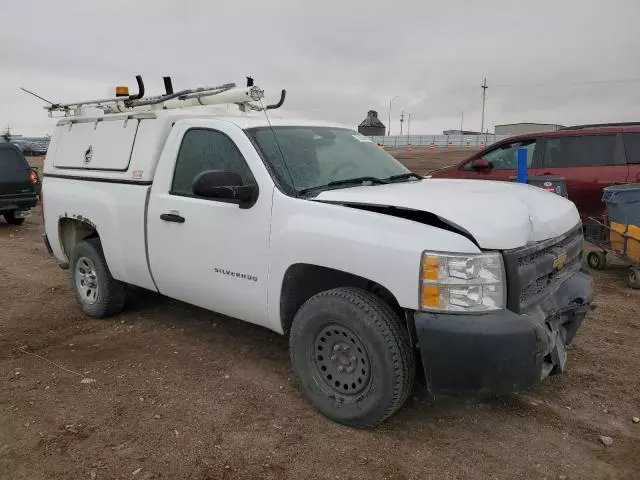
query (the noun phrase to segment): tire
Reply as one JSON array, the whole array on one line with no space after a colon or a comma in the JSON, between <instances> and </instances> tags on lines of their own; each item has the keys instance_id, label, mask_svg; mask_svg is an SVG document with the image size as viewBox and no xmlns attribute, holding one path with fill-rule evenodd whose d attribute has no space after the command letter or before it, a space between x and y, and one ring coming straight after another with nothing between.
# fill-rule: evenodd
<instances>
[{"instance_id":1,"label":"tire","mask_svg":"<svg viewBox=\"0 0 640 480\"><path fill-rule=\"evenodd\" d=\"M587 262L590 268L597 270L603 270L606 266L606 254L601 251L590 251L587 256Z\"/></svg>"},{"instance_id":2,"label":"tire","mask_svg":"<svg viewBox=\"0 0 640 480\"><path fill-rule=\"evenodd\" d=\"M7 223L13 225L19 226L23 224L25 220L24 218L17 218L15 215L15 211L8 211L3 213L3 215Z\"/></svg>"},{"instance_id":3,"label":"tire","mask_svg":"<svg viewBox=\"0 0 640 480\"><path fill-rule=\"evenodd\" d=\"M389 306L373 294L354 288L338 288L317 294L306 302L297 313L294 319L290 335L290 347L292 366L303 391L315 408L331 420L353 427L368 427L376 425L389 417L402 407L412 390L415 382L415 356L406 330L398 317Z\"/></svg>"},{"instance_id":4,"label":"tire","mask_svg":"<svg viewBox=\"0 0 640 480\"><path fill-rule=\"evenodd\" d=\"M120 312L124 306L126 298L126 285L113 278L106 263L99 238L92 238L77 243L71 252L70 277L71 286L74 291L76 298L84 313L91 317L102 318L114 315Z\"/></svg>"},{"instance_id":5,"label":"tire","mask_svg":"<svg viewBox=\"0 0 640 480\"><path fill-rule=\"evenodd\" d=\"M640 289L640 268L635 267L631 266L628 271L628 275L627 282L628 286L633 289Z\"/></svg>"}]
</instances>

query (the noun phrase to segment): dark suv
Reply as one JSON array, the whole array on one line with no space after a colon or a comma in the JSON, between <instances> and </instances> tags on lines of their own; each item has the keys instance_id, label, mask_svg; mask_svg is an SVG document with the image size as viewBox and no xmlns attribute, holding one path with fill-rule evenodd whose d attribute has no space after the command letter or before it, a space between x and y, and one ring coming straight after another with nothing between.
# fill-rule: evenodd
<instances>
[{"instance_id":1,"label":"dark suv","mask_svg":"<svg viewBox=\"0 0 640 480\"><path fill-rule=\"evenodd\" d=\"M528 151L529 176L546 176L565 177L567 184L568 196L576 205L582 217L600 217L604 212L604 205L601 200L603 188L614 184L640 182L640 123L623 123L567 127L557 131L536 133L512 137L501 141L475 154L458 165L430 173L432 177L483 179L508 181L516 175L517 149L524 146Z\"/></svg>"},{"instance_id":2,"label":"dark suv","mask_svg":"<svg viewBox=\"0 0 640 480\"><path fill-rule=\"evenodd\" d=\"M38 183L38 175L29 165L20 149L10 143L0 143L0 213L9 224L20 225L24 222L24 217L28 215L31 208L37 205L37 198L36 187Z\"/></svg>"}]
</instances>

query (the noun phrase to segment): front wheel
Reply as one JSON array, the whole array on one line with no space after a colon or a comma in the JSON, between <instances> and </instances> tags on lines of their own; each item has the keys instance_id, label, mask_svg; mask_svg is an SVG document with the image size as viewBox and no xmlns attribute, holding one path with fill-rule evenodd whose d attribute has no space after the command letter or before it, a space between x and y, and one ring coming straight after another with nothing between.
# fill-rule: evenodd
<instances>
[{"instance_id":1,"label":"front wheel","mask_svg":"<svg viewBox=\"0 0 640 480\"><path fill-rule=\"evenodd\" d=\"M8 211L3 214L3 215L7 223L13 225L19 226L23 224L25 220L23 217L17 217L15 211Z\"/></svg>"},{"instance_id":2,"label":"front wheel","mask_svg":"<svg viewBox=\"0 0 640 480\"><path fill-rule=\"evenodd\" d=\"M109 316L119 313L123 308L126 297L126 285L112 277L105 259L99 238L92 238L76 244L71 253L71 285L84 313L92 317L100 318Z\"/></svg>"},{"instance_id":3,"label":"front wheel","mask_svg":"<svg viewBox=\"0 0 640 480\"><path fill-rule=\"evenodd\" d=\"M413 388L415 377L415 358L407 332L398 317L388 305L373 294L354 288L338 288L317 294L306 302L296 314L290 336L290 345L292 365L301 387L316 409L334 421L354 427L373 426L394 414L405 402Z\"/></svg>"}]
</instances>

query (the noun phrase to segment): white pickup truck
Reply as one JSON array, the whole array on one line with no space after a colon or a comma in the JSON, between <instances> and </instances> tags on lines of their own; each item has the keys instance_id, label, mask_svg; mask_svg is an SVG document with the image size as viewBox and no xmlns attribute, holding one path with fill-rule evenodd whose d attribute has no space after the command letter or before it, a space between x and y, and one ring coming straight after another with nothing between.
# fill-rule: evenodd
<instances>
[{"instance_id":1,"label":"white pickup truck","mask_svg":"<svg viewBox=\"0 0 640 480\"><path fill-rule=\"evenodd\" d=\"M335 421L354 426L371 426L387 418L403 405L414 385L417 356L421 357L428 390L433 394L464 392L485 395L521 390L565 368L566 351L592 300L592 279L580 269L583 244L579 214L571 201L531 186L500 182L424 179L412 173L370 140L347 128L323 123L266 117L265 112L238 112L214 107L178 108L167 99L160 108L119 103L111 112L93 116L67 106L54 105L67 114L56 126L44 167L43 196L46 245L63 267L69 267L72 287L83 312L97 318L119 313L130 284L289 335L292 366L305 394L319 411Z\"/></svg>"}]
</instances>

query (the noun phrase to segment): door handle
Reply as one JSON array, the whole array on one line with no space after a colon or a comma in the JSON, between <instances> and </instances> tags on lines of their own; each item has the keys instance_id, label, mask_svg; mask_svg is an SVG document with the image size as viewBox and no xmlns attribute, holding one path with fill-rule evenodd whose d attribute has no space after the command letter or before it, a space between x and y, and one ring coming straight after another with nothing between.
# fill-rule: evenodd
<instances>
[{"instance_id":1,"label":"door handle","mask_svg":"<svg viewBox=\"0 0 640 480\"><path fill-rule=\"evenodd\" d=\"M185 218L180 215L176 213L164 213L160 215L160 219L165 221L177 223L183 223L185 222Z\"/></svg>"}]
</instances>

